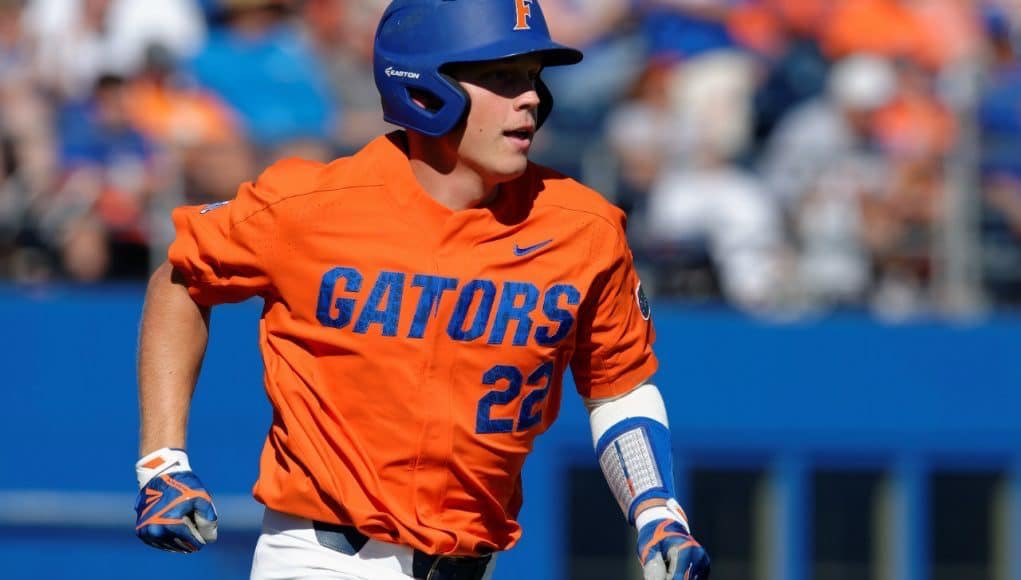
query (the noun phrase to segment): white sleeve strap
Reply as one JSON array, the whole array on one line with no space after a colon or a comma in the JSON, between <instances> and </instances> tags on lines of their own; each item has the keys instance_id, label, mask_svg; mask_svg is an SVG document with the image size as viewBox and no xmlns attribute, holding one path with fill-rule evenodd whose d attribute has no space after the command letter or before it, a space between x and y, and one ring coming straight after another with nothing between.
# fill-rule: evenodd
<instances>
[{"instance_id":1,"label":"white sleeve strap","mask_svg":"<svg viewBox=\"0 0 1021 580\"><path fill-rule=\"evenodd\" d=\"M670 428L664 401L658 388L654 384L646 383L619 397L607 399L596 399L586 400L585 403L590 412L590 421L593 443L598 443L599 439L614 425L626 419L634 417L645 417L650 418Z\"/></svg>"},{"instance_id":2,"label":"white sleeve strap","mask_svg":"<svg viewBox=\"0 0 1021 580\"><path fill-rule=\"evenodd\" d=\"M191 471L187 454L183 449L173 448L161 448L146 455L136 462L136 475L140 490L153 478L159 475L178 472Z\"/></svg>"}]
</instances>

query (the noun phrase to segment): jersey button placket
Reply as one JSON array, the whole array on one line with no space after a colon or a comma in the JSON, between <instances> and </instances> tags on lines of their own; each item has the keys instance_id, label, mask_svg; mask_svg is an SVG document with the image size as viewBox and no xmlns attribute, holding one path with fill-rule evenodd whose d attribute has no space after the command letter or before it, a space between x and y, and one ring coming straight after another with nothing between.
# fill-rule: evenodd
<instances>
[{"instance_id":1,"label":"jersey button placket","mask_svg":"<svg viewBox=\"0 0 1021 580\"><path fill-rule=\"evenodd\" d=\"M440 525L435 519L442 514L442 503L446 495L447 478L446 467L452 453L452 430L451 403L452 370L446 362L447 349L452 348L447 335L447 322L456 300L456 292L442 294L435 314L426 328L423 344L423 375L420 392L422 415L418 450L413 474L415 510L420 522L430 527ZM462 283L456 261L450 258L457 253L457 237L451 235L450 227L459 222L457 213L448 219L442 231L431 243L431 275L455 278Z\"/></svg>"}]
</instances>

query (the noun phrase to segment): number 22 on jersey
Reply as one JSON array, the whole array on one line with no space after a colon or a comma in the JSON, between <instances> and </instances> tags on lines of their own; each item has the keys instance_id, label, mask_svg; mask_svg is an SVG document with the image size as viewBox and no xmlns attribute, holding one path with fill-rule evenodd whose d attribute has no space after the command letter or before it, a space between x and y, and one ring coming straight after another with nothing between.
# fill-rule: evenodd
<instances>
[{"instance_id":1,"label":"number 22 on jersey","mask_svg":"<svg viewBox=\"0 0 1021 580\"><path fill-rule=\"evenodd\" d=\"M517 367L505 365L496 365L484 373L482 381L484 385L498 387L506 383L506 389L495 388L487 392L478 402L476 421L476 433L483 434L522 432L541 423L542 419L543 404L548 396L555 364L551 361L542 364L526 377ZM524 385L541 387L536 390L532 390L523 398L517 418L492 418L491 414L493 406L506 406L512 404L519 398Z\"/></svg>"}]
</instances>

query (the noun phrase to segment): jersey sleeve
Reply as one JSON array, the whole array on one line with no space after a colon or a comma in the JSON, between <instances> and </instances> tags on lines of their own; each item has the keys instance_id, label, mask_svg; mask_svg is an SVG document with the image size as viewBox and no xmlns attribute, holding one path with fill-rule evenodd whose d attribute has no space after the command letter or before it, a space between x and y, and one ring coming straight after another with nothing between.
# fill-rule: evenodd
<instances>
[{"instance_id":1,"label":"jersey sleeve","mask_svg":"<svg viewBox=\"0 0 1021 580\"><path fill-rule=\"evenodd\" d=\"M593 257L604 256L604 269L598 273L583 306L575 351L571 364L572 372L577 389L581 396L592 399L612 397L624 394L652 376L659 366L652 348L655 336L648 303L643 292L621 224L611 236L599 235L593 249Z\"/></svg>"},{"instance_id":2,"label":"jersey sleeve","mask_svg":"<svg viewBox=\"0 0 1021 580\"><path fill-rule=\"evenodd\" d=\"M176 236L169 249L169 261L183 275L192 297L197 303L208 306L222 303L239 302L256 295L264 295L272 291L271 263L276 252L281 231L277 206L292 186L300 186L300 174L309 172L295 160L284 160L269 168L255 181L242 184L233 200L201 206L186 206L175 209L172 214Z\"/></svg>"}]
</instances>

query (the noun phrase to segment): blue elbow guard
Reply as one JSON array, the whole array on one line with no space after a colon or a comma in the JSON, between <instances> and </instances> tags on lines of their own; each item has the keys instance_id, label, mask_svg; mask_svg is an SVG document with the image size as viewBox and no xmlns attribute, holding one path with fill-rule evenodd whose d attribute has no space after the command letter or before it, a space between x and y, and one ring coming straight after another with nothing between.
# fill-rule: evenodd
<instances>
[{"instance_id":1,"label":"blue elbow guard","mask_svg":"<svg viewBox=\"0 0 1021 580\"><path fill-rule=\"evenodd\" d=\"M601 468L610 487L622 510L631 524L635 521L635 508L643 501L653 498L671 499L677 495L674 480L670 431L665 425L648 417L632 417L616 423L601 436L596 446L596 452Z\"/></svg>"}]
</instances>

